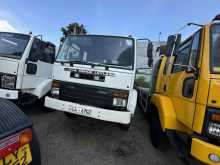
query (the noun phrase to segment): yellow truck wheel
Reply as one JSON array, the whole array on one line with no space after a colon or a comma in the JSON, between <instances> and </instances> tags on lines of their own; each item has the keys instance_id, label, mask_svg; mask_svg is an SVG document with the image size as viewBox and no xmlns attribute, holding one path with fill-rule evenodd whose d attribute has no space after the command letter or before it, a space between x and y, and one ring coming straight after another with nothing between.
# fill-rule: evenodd
<instances>
[{"instance_id":1,"label":"yellow truck wheel","mask_svg":"<svg viewBox=\"0 0 220 165\"><path fill-rule=\"evenodd\" d=\"M160 122L158 113L154 111L152 112L151 113L149 117L150 133L150 137L152 145L156 148L160 149L165 150L168 148L169 142L165 132L163 132Z\"/></svg>"}]
</instances>

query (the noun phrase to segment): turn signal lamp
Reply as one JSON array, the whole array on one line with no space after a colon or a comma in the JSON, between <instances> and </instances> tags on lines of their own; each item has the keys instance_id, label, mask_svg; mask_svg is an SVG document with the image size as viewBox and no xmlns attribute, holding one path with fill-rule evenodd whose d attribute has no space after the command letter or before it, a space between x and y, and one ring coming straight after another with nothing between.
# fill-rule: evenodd
<instances>
[{"instance_id":1,"label":"turn signal lamp","mask_svg":"<svg viewBox=\"0 0 220 165\"><path fill-rule=\"evenodd\" d=\"M117 91L113 92L112 96L118 98L127 98L128 97L128 93L126 92Z\"/></svg>"},{"instance_id":2,"label":"turn signal lamp","mask_svg":"<svg viewBox=\"0 0 220 165\"><path fill-rule=\"evenodd\" d=\"M32 142L32 130L30 129L28 129L22 132L21 133L19 137L19 141L21 147L22 146L30 142L31 140Z\"/></svg>"},{"instance_id":3,"label":"turn signal lamp","mask_svg":"<svg viewBox=\"0 0 220 165\"><path fill-rule=\"evenodd\" d=\"M0 159L3 158L9 154L14 152L15 151L20 147L26 144L31 142L32 140L32 130L30 129L25 129L25 130L18 133L9 137L5 138L1 140L0 141Z\"/></svg>"},{"instance_id":4,"label":"turn signal lamp","mask_svg":"<svg viewBox=\"0 0 220 165\"><path fill-rule=\"evenodd\" d=\"M211 117L212 122L213 121L220 122L220 114L212 114Z\"/></svg>"},{"instance_id":5,"label":"turn signal lamp","mask_svg":"<svg viewBox=\"0 0 220 165\"><path fill-rule=\"evenodd\" d=\"M60 86L60 83L57 81L53 81L52 83L52 87L57 88L61 87Z\"/></svg>"}]
</instances>

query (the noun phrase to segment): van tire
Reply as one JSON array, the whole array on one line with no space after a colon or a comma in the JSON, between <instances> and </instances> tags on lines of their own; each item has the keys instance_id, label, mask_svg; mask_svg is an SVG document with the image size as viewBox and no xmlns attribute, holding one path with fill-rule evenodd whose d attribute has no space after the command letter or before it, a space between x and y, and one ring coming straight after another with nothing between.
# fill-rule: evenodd
<instances>
[{"instance_id":1,"label":"van tire","mask_svg":"<svg viewBox=\"0 0 220 165\"><path fill-rule=\"evenodd\" d=\"M168 139L165 132L162 129L158 113L154 113L152 116L152 112L149 118L150 132L150 138L151 142L154 147L159 149L164 150L168 149L168 143L169 145Z\"/></svg>"}]
</instances>

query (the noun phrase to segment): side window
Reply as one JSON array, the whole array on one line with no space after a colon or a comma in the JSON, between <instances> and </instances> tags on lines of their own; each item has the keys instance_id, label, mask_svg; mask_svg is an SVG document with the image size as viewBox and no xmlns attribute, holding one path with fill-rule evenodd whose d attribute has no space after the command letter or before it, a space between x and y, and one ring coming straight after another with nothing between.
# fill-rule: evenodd
<instances>
[{"instance_id":1,"label":"side window","mask_svg":"<svg viewBox=\"0 0 220 165\"><path fill-rule=\"evenodd\" d=\"M38 39L34 39L31 49L29 55L29 60L33 62L37 62L41 54L41 41Z\"/></svg>"},{"instance_id":2,"label":"side window","mask_svg":"<svg viewBox=\"0 0 220 165\"><path fill-rule=\"evenodd\" d=\"M39 60L47 63L53 64L55 59L55 46L52 45L44 42L42 42L42 53L40 55Z\"/></svg>"},{"instance_id":3,"label":"side window","mask_svg":"<svg viewBox=\"0 0 220 165\"><path fill-rule=\"evenodd\" d=\"M196 66L197 64L197 63L199 52L200 37L201 31L198 31L194 36L192 44L192 46L190 54L189 65Z\"/></svg>"},{"instance_id":4,"label":"side window","mask_svg":"<svg viewBox=\"0 0 220 165\"><path fill-rule=\"evenodd\" d=\"M173 70L174 74L176 72L180 72L185 70L187 68L183 66L180 65L186 65L188 64L189 54L190 56L191 42L192 41L190 38L189 40L182 44L179 49L178 55L176 55L174 62L174 64L177 64L173 66Z\"/></svg>"}]
</instances>

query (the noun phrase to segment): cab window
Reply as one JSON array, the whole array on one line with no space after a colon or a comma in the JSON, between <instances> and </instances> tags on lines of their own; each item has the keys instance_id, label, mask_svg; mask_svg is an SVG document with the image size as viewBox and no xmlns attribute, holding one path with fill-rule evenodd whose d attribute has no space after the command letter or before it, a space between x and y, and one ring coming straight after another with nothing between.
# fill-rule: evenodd
<instances>
[{"instance_id":1,"label":"cab window","mask_svg":"<svg viewBox=\"0 0 220 165\"><path fill-rule=\"evenodd\" d=\"M193 38L191 51L190 52L189 65L196 66L197 66L197 64L199 53L199 49L200 41L201 31L197 31L199 32L196 32Z\"/></svg>"},{"instance_id":2,"label":"cab window","mask_svg":"<svg viewBox=\"0 0 220 165\"><path fill-rule=\"evenodd\" d=\"M180 45L178 53L175 58L174 63L175 64L177 64L173 66L173 71L174 73L183 71L187 68L183 66L180 65L187 65L188 63L191 47L191 44L192 40L191 38L189 39Z\"/></svg>"},{"instance_id":3,"label":"cab window","mask_svg":"<svg viewBox=\"0 0 220 165\"><path fill-rule=\"evenodd\" d=\"M29 60L33 62L37 62L42 52L41 51L41 41L40 40L35 38L32 45L29 56Z\"/></svg>"},{"instance_id":4,"label":"cab window","mask_svg":"<svg viewBox=\"0 0 220 165\"><path fill-rule=\"evenodd\" d=\"M220 73L220 24L216 24L212 26L211 31L211 40L210 44L211 50L211 72L216 73Z\"/></svg>"},{"instance_id":5,"label":"cab window","mask_svg":"<svg viewBox=\"0 0 220 165\"><path fill-rule=\"evenodd\" d=\"M42 52L39 57L39 60L47 63L53 64L55 59L55 46L52 45L48 43L42 42Z\"/></svg>"},{"instance_id":6,"label":"cab window","mask_svg":"<svg viewBox=\"0 0 220 165\"><path fill-rule=\"evenodd\" d=\"M36 38L35 38L32 45L29 56L29 60L33 62L37 62L39 60L43 62L44 62L48 63L53 64L55 60L55 46L51 44L47 43L44 42Z\"/></svg>"}]
</instances>

